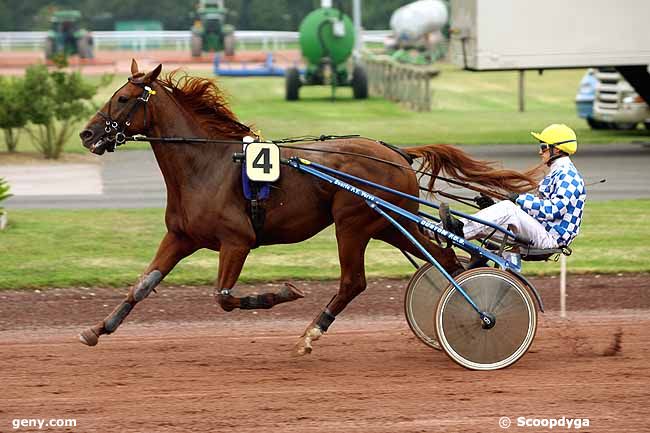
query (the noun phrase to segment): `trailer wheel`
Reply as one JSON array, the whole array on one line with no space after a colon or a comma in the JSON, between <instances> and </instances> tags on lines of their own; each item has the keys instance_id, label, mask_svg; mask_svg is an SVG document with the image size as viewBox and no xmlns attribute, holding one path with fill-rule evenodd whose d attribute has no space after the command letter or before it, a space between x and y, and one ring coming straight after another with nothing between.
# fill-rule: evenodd
<instances>
[{"instance_id":1,"label":"trailer wheel","mask_svg":"<svg viewBox=\"0 0 650 433\"><path fill-rule=\"evenodd\" d=\"M194 57L200 57L202 54L202 47L203 43L202 38L200 35L192 34L191 39L191 56Z\"/></svg>"},{"instance_id":2,"label":"trailer wheel","mask_svg":"<svg viewBox=\"0 0 650 433\"><path fill-rule=\"evenodd\" d=\"M299 100L299 89L301 85L300 75L298 69L294 67L287 69L285 77L286 91L286 100L290 101Z\"/></svg>"},{"instance_id":3,"label":"trailer wheel","mask_svg":"<svg viewBox=\"0 0 650 433\"><path fill-rule=\"evenodd\" d=\"M353 94L355 99L366 99L368 96L368 83L367 74L365 70L361 65L355 66L353 71L352 82Z\"/></svg>"}]
</instances>

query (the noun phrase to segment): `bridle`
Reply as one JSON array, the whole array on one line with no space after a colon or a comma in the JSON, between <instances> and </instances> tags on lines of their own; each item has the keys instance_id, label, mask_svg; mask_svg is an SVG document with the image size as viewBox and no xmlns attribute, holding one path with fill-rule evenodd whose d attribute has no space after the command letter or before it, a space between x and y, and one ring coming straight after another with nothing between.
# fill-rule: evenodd
<instances>
[{"instance_id":1,"label":"bridle","mask_svg":"<svg viewBox=\"0 0 650 433\"><path fill-rule=\"evenodd\" d=\"M144 109L144 129L147 130L147 104L151 96L157 93L140 79L135 79L129 76L128 82L118 89L114 93L109 100L107 113L100 111L96 113L105 119L105 124L104 133L99 139L105 139L108 144L106 151L113 152L117 146L124 144L127 140L126 130L131 124L132 117L141 105ZM130 83L143 89L142 93L134 102L122 120L113 120L111 113L111 107L112 101L116 94L125 86Z\"/></svg>"}]
</instances>

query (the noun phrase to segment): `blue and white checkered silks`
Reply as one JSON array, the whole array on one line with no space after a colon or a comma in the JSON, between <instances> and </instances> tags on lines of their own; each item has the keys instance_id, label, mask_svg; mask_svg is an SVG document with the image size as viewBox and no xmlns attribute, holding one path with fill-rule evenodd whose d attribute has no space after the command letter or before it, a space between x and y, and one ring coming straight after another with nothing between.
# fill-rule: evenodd
<instances>
[{"instance_id":1,"label":"blue and white checkered silks","mask_svg":"<svg viewBox=\"0 0 650 433\"><path fill-rule=\"evenodd\" d=\"M568 246L579 232L586 196L584 180L568 157L563 157L554 161L551 165L549 174L540 183L538 189L538 196L529 193L519 195L516 202L521 208L538 221L557 242L558 246Z\"/></svg>"}]
</instances>

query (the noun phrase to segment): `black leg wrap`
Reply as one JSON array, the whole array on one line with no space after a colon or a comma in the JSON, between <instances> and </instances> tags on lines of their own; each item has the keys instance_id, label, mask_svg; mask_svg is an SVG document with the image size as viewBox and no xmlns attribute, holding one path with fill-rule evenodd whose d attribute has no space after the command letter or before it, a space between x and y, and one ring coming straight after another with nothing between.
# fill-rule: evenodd
<instances>
[{"instance_id":1,"label":"black leg wrap","mask_svg":"<svg viewBox=\"0 0 650 433\"><path fill-rule=\"evenodd\" d=\"M333 315L327 310L326 310L322 312L321 313L316 322L316 325L320 328L322 332L327 332L327 331L329 327L334 321L336 317Z\"/></svg>"},{"instance_id":2,"label":"black leg wrap","mask_svg":"<svg viewBox=\"0 0 650 433\"><path fill-rule=\"evenodd\" d=\"M151 292L160 282L163 278L162 272L155 270L149 274L134 288L133 293L133 297L136 302L139 302L146 298Z\"/></svg>"},{"instance_id":3,"label":"black leg wrap","mask_svg":"<svg viewBox=\"0 0 650 433\"><path fill-rule=\"evenodd\" d=\"M104 323L104 328L107 334L114 332L128 314L129 314L133 307L134 306L125 300L113 311L109 317Z\"/></svg>"},{"instance_id":4,"label":"black leg wrap","mask_svg":"<svg viewBox=\"0 0 650 433\"><path fill-rule=\"evenodd\" d=\"M240 309L270 309L276 304L275 299L275 294L271 293L264 294L255 296L249 296L240 298Z\"/></svg>"}]
</instances>

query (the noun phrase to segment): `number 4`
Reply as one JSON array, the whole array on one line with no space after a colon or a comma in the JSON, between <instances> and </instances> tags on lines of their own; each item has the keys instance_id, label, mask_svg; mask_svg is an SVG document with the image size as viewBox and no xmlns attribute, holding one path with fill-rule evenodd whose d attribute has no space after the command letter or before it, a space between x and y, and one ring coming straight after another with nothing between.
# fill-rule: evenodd
<instances>
[{"instance_id":1,"label":"number 4","mask_svg":"<svg viewBox=\"0 0 650 433\"><path fill-rule=\"evenodd\" d=\"M262 168L265 174L269 174L273 166L270 160L270 148L262 148L252 163L252 167L257 168ZM262 163L260 163L260 159L262 159Z\"/></svg>"}]
</instances>

